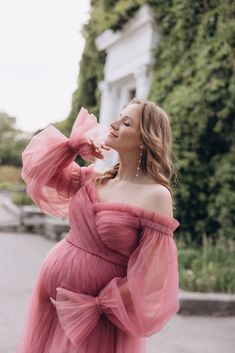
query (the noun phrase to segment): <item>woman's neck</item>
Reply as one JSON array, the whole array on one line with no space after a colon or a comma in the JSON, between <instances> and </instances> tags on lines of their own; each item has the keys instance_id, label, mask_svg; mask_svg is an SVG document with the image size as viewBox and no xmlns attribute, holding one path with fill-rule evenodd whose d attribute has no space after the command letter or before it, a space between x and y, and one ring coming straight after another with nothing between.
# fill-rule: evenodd
<instances>
[{"instance_id":1,"label":"woman's neck","mask_svg":"<svg viewBox=\"0 0 235 353\"><path fill-rule=\"evenodd\" d=\"M119 168L118 172L114 179L117 182L125 182L139 184L156 184L156 181L152 176L145 173L140 168L138 172L138 177L136 176L139 159L139 155L138 151L135 153L128 154L126 153L119 154L119 162L120 160Z\"/></svg>"},{"instance_id":2,"label":"woman's neck","mask_svg":"<svg viewBox=\"0 0 235 353\"><path fill-rule=\"evenodd\" d=\"M119 154L119 158L120 162L119 169L117 175L115 179L117 179L120 181L124 181L133 182L137 178L136 175L139 158L139 154L137 153L130 153L132 154L122 153L124 154ZM143 171L139 170L139 175L141 175Z\"/></svg>"}]
</instances>

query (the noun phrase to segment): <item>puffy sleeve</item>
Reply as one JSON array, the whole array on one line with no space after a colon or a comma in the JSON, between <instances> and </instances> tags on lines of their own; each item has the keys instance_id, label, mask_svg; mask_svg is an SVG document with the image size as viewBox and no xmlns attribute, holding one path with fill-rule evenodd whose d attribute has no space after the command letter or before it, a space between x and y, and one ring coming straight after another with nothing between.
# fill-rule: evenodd
<instances>
[{"instance_id":1,"label":"puffy sleeve","mask_svg":"<svg viewBox=\"0 0 235 353\"><path fill-rule=\"evenodd\" d=\"M65 137L61 132L51 125L34 136L26 147L22 154L22 162L23 166L21 175L27 186L27 193L32 199L45 213L61 217L68 216L68 207L70 199L83 184L85 180L93 175L94 171L93 166L85 167L80 167L74 160L78 153L84 160L91 162L95 162L94 149L90 139L94 142L98 141L99 131L100 127L95 116L91 114L85 109L81 108L73 126L70 138Z\"/></svg>"},{"instance_id":2,"label":"puffy sleeve","mask_svg":"<svg viewBox=\"0 0 235 353\"><path fill-rule=\"evenodd\" d=\"M150 212L150 218L143 218L141 221L143 228L140 241L137 247L131 255L128 262L127 273L126 277L115 277L102 289L97 297L75 293L69 290L62 288L57 289L56 301L54 301L58 314L60 322L65 331L72 342L77 346L88 335L98 322L101 314L105 315L111 322L127 334L140 337L149 336L161 330L170 319L179 309L178 289L179 285L178 260L177 248L173 236L173 232L180 224L176 219L167 217L161 214Z\"/></svg>"}]
</instances>

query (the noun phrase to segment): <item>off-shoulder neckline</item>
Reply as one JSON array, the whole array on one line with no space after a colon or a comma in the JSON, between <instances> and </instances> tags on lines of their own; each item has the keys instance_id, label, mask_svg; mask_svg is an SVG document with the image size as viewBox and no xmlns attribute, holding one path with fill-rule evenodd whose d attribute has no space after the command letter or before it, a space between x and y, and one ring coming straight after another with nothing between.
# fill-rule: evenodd
<instances>
[{"instance_id":1,"label":"off-shoulder neckline","mask_svg":"<svg viewBox=\"0 0 235 353\"><path fill-rule=\"evenodd\" d=\"M173 217L169 217L157 211L147 210L141 207L121 202L104 202L100 200L98 192L96 188L93 180L91 179L86 182L85 184L88 189L89 195L91 196L94 207L97 211L109 209L110 210L127 212L137 217L159 223L174 230L181 224L177 219Z\"/></svg>"}]
</instances>

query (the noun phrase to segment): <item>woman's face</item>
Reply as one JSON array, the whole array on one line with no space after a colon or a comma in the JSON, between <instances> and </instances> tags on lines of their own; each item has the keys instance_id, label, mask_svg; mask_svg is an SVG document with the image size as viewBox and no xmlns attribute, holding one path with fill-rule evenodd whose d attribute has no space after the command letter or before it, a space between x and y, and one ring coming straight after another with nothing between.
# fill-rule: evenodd
<instances>
[{"instance_id":1,"label":"woman's face","mask_svg":"<svg viewBox=\"0 0 235 353\"><path fill-rule=\"evenodd\" d=\"M140 115L141 113L139 104L130 104L122 110L118 119L114 121L110 124L110 131L107 137L106 136L105 144L111 148L117 151L131 151L135 152L138 151L142 143L141 139L140 128Z\"/></svg>"}]
</instances>

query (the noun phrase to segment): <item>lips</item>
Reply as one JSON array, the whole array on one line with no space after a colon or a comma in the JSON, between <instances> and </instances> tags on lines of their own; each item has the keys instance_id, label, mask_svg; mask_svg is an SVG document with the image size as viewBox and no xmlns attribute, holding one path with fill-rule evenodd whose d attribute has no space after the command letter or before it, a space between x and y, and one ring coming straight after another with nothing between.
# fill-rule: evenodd
<instances>
[{"instance_id":1,"label":"lips","mask_svg":"<svg viewBox=\"0 0 235 353\"><path fill-rule=\"evenodd\" d=\"M117 136L111 132L110 132L108 136L112 137L117 138Z\"/></svg>"}]
</instances>

